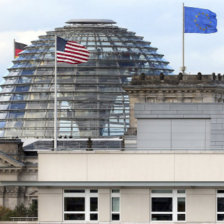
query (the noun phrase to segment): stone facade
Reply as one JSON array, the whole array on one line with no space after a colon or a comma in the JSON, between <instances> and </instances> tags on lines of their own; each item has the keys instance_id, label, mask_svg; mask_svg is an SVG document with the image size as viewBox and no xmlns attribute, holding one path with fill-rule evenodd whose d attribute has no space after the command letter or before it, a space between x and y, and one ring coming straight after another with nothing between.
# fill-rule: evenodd
<instances>
[{"instance_id":1,"label":"stone facade","mask_svg":"<svg viewBox=\"0 0 224 224\"><path fill-rule=\"evenodd\" d=\"M30 158L25 155L22 146L22 141L18 139L1 139L0 142L0 181L14 181L33 180L37 180L37 157L33 158L34 159ZM30 203L32 198L37 198L36 188L27 187L23 186L0 186L0 206L2 206L13 209L16 206L22 203L26 205ZM32 193L35 192L35 194Z\"/></svg>"},{"instance_id":2,"label":"stone facade","mask_svg":"<svg viewBox=\"0 0 224 224\"><path fill-rule=\"evenodd\" d=\"M130 84L124 86L125 91L129 94L130 102L130 128L128 134L136 133L136 129L137 125L135 116L134 115L134 107L136 103L224 103L224 80L223 76L214 74L210 75L202 75L200 72L196 75L184 75L180 73L179 75L175 75L165 76L162 74L159 76L146 76L143 74L134 76Z\"/></svg>"}]
</instances>

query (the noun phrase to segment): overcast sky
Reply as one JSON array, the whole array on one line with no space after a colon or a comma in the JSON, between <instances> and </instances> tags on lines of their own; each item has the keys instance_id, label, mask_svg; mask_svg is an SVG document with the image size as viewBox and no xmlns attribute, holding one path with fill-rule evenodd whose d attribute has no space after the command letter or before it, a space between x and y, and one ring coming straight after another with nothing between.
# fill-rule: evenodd
<instances>
[{"instance_id":1,"label":"overcast sky","mask_svg":"<svg viewBox=\"0 0 224 224\"><path fill-rule=\"evenodd\" d=\"M47 31L52 30L56 27L62 27L67 20L74 19L111 19L117 22L117 26L128 28L128 30L136 32L137 35L144 36L144 40L151 42L152 46L158 48L158 52L164 54L166 59L170 62L170 66L178 73L182 62L182 5L183 1L177 0L0 0L0 77L8 74L7 68L11 67L13 56L13 39L30 45L30 41L38 39L38 36L43 34ZM214 72L224 74L224 0L184 0L186 6L196 7L209 9L217 14L218 26L218 32L213 34L185 34L185 53L187 72L191 73L201 72L207 74Z\"/></svg>"}]
</instances>

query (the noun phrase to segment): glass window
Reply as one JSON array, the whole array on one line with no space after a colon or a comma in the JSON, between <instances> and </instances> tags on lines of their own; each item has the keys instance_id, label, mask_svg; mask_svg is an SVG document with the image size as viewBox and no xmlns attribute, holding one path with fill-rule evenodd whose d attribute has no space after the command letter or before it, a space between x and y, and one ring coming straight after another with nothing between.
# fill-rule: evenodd
<instances>
[{"instance_id":1,"label":"glass window","mask_svg":"<svg viewBox=\"0 0 224 224\"><path fill-rule=\"evenodd\" d=\"M218 190L217 193L217 221L224 221L224 190Z\"/></svg>"},{"instance_id":2,"label":"glass window","mask_svg":"<svg viewBox=\"0 0 224 224\"><path fill-rule=\"evenodd\" d=\"M119 221L120 219L120 190L118 189L112 189L111 192L111 220L114 221Z\"/></svg>"},{"instance_id":3,"label":"glass window","mask_svg":"<svg viewBox=\"0 0 224 224\"><path fill-rule=\"evenodd\" d=\"M33 69L31 70L32 69L29 70L25 69L27 70L23 70L21 73L21 75L33 75L34 71Z\"/></svg>"},{"instance_id":4,"label":"glass window","mask_svg":"<svg viewBox=\"0 0 224 224\"><path fill-rule=\"evenodd\" d=\"M186 198L185 194L185 190L166 190L162 189L164 190L152 190L151 193L151 220L154 221L184 221L186 220L185 199Z\"/></svg>"},{"instance_id":5,"label":"glass window","mask_svg":"<svg viewBox=\"0 0 224 224\"><path fill-rule=\"evenodd\" d=\"M98 190L80 189L68 189L64 190L64 220L79 220L88 221L93 220L97 221L98 219Z\"/></svg>"}]
</instances>

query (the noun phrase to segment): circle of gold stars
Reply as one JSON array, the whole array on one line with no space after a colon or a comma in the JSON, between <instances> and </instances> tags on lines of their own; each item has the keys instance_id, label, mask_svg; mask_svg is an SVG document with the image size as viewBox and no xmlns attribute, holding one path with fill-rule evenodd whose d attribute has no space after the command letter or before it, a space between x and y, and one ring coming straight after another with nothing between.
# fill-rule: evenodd
<instances>
[{"instance_id":1,"label":"circle of gold stars","mask_svg":"<svg viewBox=\"0 0 224 224\"><path fill-rule=\"evenodd\" d=\"M203 12L202 13L198 13L195 17L197 18L193 20L195 21L194 22L199 29L205 31L207 30L209 26L212 22L211 23L209 15ZM209 25L208 25L204 27L200 26L198 23L198 18L201 16L206 16L209 21Z\"/></svg>"}]
</instances>

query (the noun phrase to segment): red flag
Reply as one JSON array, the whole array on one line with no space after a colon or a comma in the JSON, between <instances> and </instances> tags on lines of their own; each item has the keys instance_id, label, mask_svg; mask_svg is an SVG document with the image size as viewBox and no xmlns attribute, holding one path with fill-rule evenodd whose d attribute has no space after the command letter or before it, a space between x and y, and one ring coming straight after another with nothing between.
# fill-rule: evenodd
<instances>
[{"instance_id":1,"label":"red flag","mask_svg":"<svg viewBox=\"0 0 224 224\"><path fill-rule=\"evenodd\" d=\"M27 45L22 43L16 42L14 42L14 57L17 58L18 57L20 52L24 50Z\"/></svg>"}]
</instances>

